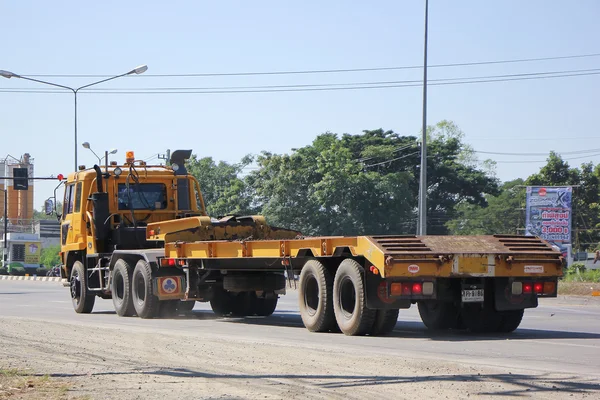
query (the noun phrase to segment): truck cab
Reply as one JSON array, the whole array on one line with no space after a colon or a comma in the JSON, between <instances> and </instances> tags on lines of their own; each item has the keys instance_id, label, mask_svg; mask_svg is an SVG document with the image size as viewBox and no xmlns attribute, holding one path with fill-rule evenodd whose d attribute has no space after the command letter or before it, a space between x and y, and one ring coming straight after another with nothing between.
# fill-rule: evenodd
<instances>
[{"instance_id":1,"label":"truck cab","mask_svg":"<svg viewBox=\"0 0 600 400\"><path fill-rule=\"evenodd\" d=\"M80 167L78 171L69 175L66 181L62 213L59 218L61 226L61 243L62 277L70 280L72 295L78 298L81 291L76 282L86 281L88 291L109 299L111 295L110 271L116 262L115 255L124 251L131 252L162 248L162 241L146 241L146 226L151 223L194 216L207 216L198 181L185 170L185 160L191 156L191 150L173 152L170 166L149 166L143 161L135 160L134 152L127 152L126 161L122 165L114 162L101 167L96 165L92 168ZM86 280L80 276L73 282L73 270L77 266L77 275L86 274Z\"/></svg>"}]
</instances>

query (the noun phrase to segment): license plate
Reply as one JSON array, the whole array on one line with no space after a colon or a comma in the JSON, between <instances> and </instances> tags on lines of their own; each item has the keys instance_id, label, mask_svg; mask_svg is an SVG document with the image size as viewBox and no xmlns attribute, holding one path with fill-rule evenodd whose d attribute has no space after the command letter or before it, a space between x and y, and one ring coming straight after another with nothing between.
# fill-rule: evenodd
<instances>
[{"instance_id":1,"label":"license plate","mask_svg":"<svg viewBox=\"0 0 600 400\"><path fill-rule=\"evenodd\" d=\"M484 289L476 289L472 290L462 290L462 302L483 302L484 300Z\"/></svg>"}]
</instances>

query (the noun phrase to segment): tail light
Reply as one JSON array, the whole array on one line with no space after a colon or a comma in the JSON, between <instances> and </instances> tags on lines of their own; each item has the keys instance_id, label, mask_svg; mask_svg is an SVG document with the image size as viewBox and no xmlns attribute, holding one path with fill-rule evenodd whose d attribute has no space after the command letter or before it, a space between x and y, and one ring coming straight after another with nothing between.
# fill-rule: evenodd
<instances>
[{"instance_id":1,"label":"tail light","mask_svg":"<svg viewBox=\"0 0 600 400\"><path fill-rule=\"evenodd\" d=\"M537 283L534 283L534 292L537 294L541 294L543 291L543 283L539 282L535 282Z\"/></svg>"},{"instance_id":2,"label":"tail light","mask_svg":"<svg viewBox=\"0 0 600 400\"><path fill-rule=\"evenodd\" d=\"M530 283L523 283L522 289L524 294L530 294L532 293L533 285Z\"/></svg>"},{"instance_id":3,"label":"tail light","mask_svg":"<svg viewBox=\"0 0 600 400\"><path fill-rule=\"evenodd\" d=\"M433 282L391 282L389 289L391 296L403 296L408 297L415 296L419 297L424 296L434 296L434 287Z\"/></svg>"},{"instance_id":4,"label":"tail light","mask_svg":"<svg viewBox=\"0 0 600 400\"><path fill-rule=\"evenodd\" d=\"M542 296L553 296L556 292L556 282L552 281L525 282L513 281L511 287L511 294L515 296L524 295L529 295L534 294Z\"/></svg>"},{"instance_id":5,"label":"tail light","mask_svg":"<svg viewBox=\"0 0 600 400\"><path fill-rule=\"evenodd\" d=\"M173 258L162 258L160 262L160 265L163 267L171 267L176 265L176 260Z\"/></svg>"}]
</instances>

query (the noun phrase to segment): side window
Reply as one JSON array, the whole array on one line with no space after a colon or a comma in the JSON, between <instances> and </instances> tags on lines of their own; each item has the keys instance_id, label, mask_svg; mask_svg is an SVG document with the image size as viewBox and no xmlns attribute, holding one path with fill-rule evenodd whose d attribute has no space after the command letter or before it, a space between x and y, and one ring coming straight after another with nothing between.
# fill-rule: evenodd
<instances>
[{"instance_id":1,"label":"side window","mask_svg":"<svg viewBox=\"0 0 600 400\"><path fill-rule=\"evenodd\" d=\"M77 183L75 191L75 208L74 212L78 213L81 210L82 184L80 181L79 183Z\"/></svg>"},{"instance_id":2,"label":"side window","mask_svg":"<svg viewBox=\"0 0 600 400\"><path fill-rule=\"evenodd\" d=\"M71 184L65 188L65 196L63 206L63 219L67 214L71 214L73 211L73 204L74 200L73 195L73 190L74 186L75 185Z\"/></svg>"}]
</instances>

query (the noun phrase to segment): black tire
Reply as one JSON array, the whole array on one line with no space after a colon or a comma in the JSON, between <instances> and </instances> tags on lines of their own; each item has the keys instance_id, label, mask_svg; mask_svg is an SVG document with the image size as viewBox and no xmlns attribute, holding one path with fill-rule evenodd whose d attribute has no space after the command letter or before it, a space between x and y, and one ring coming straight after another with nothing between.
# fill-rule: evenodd
<instances>
[{"instance_id":1,"label":"black tire","mask_svg":"<svg viewBox=\"0 0 600 400\"><path fill-rule=\"evenodd\" d=\"M469 331L476 333L481 333L498 332L502 323L502 318L500 313L491 306L487 304L483 307L478 303L476 304L468 304L464 305L461 311L461 318L464 325Z\"/></svg>"},{"instance_id":2,"label":"black tire","mask_svg":"<svg viewBox=\"0 0 600 400\"><path fill-rule=\"evenodd\" d=\"M499 312L501 317L502 321L497 331L503 333L508 333L512 332L517 329L521 322L524 314L524 309L518 310L511 310L503 311Z\"/></svg>"},{"instance_id":3,"label":"black tire","mask_svg":"<svg viewBox=\"0 0 600 400\"><path fill-rule=\"evenodd\" d=\"M116 311L119 316L128 317L135 315L136 310L133 303L133 299L131 293L131 280L133 269L125 260L120 259L116 261L112 274L113 274L112 279L111 288L113 304Z\"/></svg>"},{"instance_id":4,"label":"black tire","mask_svg":"<svg viewBox=\"0 0 600 400\"><path fill-rule=\"evenodd\" d=\"M305 263L302 269L299 280L299 286L298 293L300 315L305 326L309 331L316 332L327 332L336 327L336 323L333 305L333 278L325 266L317 260L310 260Z\"/></svg>"},{"instance_id":5,"label":"black tire","mask_svg":"<svg viewBox=\"0 0 600 400\"><path fill-rule=\"evenodd\" d=\"M73 306L76 313L91 313L95 303L95 294L89 292L87 285L87 277L85 269L83 265L80 261L76 261L73 265L70 278L70 289Z\"/></svg>"},{"instance_id":6,"label":"black tire","mask_svg":"<svg viewBox=\"0 0 600 400\"><path fill-rule=\"evenodd\" d=\"M257 302L258 300L255 292L242 292L238 293L230 293L231 299L231 312L232 316L239 317L243 317L255 315L256 313Z\"/></svg>"},{"instance_id":7,"label":"black tire","mask_svg":"<svg viewBox=\"0 0 600 400\"><path fill-rule=\"evenodd\" d=\"M215 287L213 291L213 295L210 301L210 304L213 311L217 316L226 316L231 314L233 310L233 305L234 299L231 294L220 287Z\"/></svg>"},{"instance_id":8,"label":"black tire","mask_svg":"<svg viewBox=\"0 0 600 400\"><path fill-rule=\"evenodd\" d=\"M178 315L178 310L179 300L163 300L159 302L159 316L162 318L172 318Z\"/></svg>"},{"instance_id":9,"label":"black tire","mask_svg":"<svg viewBox=\"0 0 600 400\"><path fill-rule=\"evenodd\" d=\"M228 291L233 292L265 291L275 291L285 288L286 282L285 276L283 274L275 273L252 273L238 274L232 273L224 276L223 281L223 288Z\"/></svg>"},{"instance_id":10,"label":"black tire","mask_svg":"<svg viewBox=\"0 0 600 400\"><path fill-rule=\"evenodd\" d=\"M387 310L377 310L375 320L370 332L372 336L386 335L392 332L396 325L398 319L399 311L398 309L389 309Z\"/></svg>"},{"instance_id":11,"label":"black tire","mask_svg":"<svg viewBox=\"0 0 600 400\"><path fill-rule=\"evenodd\" d=\"M154 318L158 315L160 310L159 301L153 290L153 275L150 265L144 260L139 260L137 263L132 275L132 295L134 307L138 316L145 319Z\"/></svg>"},{"instance_id":12,"label":"black tire","mask_svg":"<svg viewBox=\"0 0 600 400\"><path fill-rule=\"evenodd\" d=\"M188 313L192 311L194 307L196 302L194 301L178 301L177 311L181 313Z\"/></svg>"},{"instance_id":13,"label":"black tire","mask_svg":"<svg viewBox=\"0 0 600 400\"><path fill-rule=\"evenodd\" d=\"M458 329L460 325L460 311L458 307L452 303L433 300L429 301L418 301L418 308L421 319L425 326L430 330L435 330Z\"/></svg>"},{"instance_id":14,"label":"black tire","mask_svg":"<svg viewBox=\"0 0 600 400\"><path fill-rule=\"evenodd\" d=\"M373 326L376 314L376 310L367 308L363 276L363 269L358 262L352 259L344 259L339 266L334 279L333 290L334 313L338 326L344 334L352 336L364 335L370 332Z\"/></svg>"},{"instance_id":15,"label":"black tire","mask_svg":"<svg viewBox=\"0 0 600 400\"><path fill-rule=\"evenodd\" d=\"M255 314L258 316L262 316L266 317L272 315L276 308L278 301L278 296L268 298L257 298L255 302Z\"/></svg>"}]
</instances>

